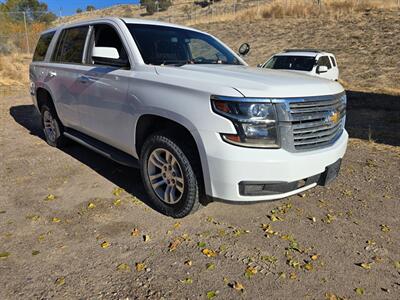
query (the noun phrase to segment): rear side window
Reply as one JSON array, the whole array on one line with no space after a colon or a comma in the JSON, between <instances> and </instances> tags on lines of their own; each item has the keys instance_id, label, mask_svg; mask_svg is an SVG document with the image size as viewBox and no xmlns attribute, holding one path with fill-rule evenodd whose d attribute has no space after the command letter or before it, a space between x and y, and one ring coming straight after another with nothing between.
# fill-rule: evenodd
<instances>
[{"instance_id":1,"label":"rear side window","mask_svg":"<svg viewBox=\"0 0 400 300\"><path fill-rule=\"evenodd\" d=\"M56 32L51 32L41 35L40 37L35 50L33 57L33 61L43 61L45 58L48 48L55 33Z\"/></svg>"},{"instance_id":2,"label":"rear side window","mask_svg":"<svg viewBox=\"0 0 400 300\"><path fill-rule=\"evenodd\" d=\"M61 32L60 37L57 43L56 50L53 56L52 60L53 62L68 63L74 63L81 64L85 45L86 38L89 26L81 26L83 27L78 27L66 29Z\"/></svg>"},{"instance_id":3,"label":"rear side window","mask_svg":"<svg viewBox=\"0 0 400 300\"><path fill-rule=\"evenodd\" d=\"M331 63L328 57L329 56L323 56L319 58L318 62L318 66L325 66L329 69L333 68L332 67Z\"/></svg>"}]
</instances>

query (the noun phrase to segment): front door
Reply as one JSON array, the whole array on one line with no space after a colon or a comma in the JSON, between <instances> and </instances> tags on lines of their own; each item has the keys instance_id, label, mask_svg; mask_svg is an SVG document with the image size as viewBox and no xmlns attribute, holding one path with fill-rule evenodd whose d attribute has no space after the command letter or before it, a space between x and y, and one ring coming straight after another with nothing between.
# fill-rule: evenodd
<instances>
[{"instance_id":1,"label":"front door","mask_svg":"<svg viewBox=\"0 0 400 300\"><path fill-rule=\"evenodd\" d=\"M116 29L111 24L96 24L92 26L91 35L86 58L87 62L84 69L79 75L78 81L82 87L79 101L80 105L79 108L83 132L108 144L127 152L132 150L134 124L133 117L135 110L133 102L128 100L129 96L128 93L134 72L128 68L121 68L113 66L95 64L91 58L93 47L112 47L117 49L120 57L124 59L128 59L126 49Z\"/></svg>"}]
</instances>

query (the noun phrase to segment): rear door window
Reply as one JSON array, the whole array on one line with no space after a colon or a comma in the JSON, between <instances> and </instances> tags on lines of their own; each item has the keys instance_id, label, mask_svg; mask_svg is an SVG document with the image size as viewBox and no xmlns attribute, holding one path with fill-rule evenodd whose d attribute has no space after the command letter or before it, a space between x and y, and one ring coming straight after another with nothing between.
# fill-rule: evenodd
<instances>
[{"instance_id":1,"label":"rear door window","mask_svg":"<svg viewBox=\"0 0 400 300\"><path fill-rule=\"evenodd\" d=\"M89 26L80 26L82 27L69 28L62 31L56 47L52 61L54 62L65 63L81 64L83 56L84 49Z\"/></svg>"},{"instance_id":2,"label":"rear door window","mask_svg":"<svg viewBox=\"0 0 400 300\"><path fill-rule=\"evenodd\" d=\"M32 61L43 61L45 58L48 48L55 33L54 31L52 32L46 33L41 35L37 44L33 57Z\"/></svg>"}]
</instances>

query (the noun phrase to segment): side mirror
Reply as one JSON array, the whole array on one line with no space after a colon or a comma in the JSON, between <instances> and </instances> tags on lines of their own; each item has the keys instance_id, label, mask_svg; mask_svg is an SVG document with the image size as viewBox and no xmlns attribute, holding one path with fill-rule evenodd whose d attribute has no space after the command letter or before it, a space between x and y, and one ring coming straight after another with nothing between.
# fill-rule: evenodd
<instances>
[{"instance_id":1,"label":"side mirror","mask_svg":"<svg viewBox=\"0 0 400 300\"><path fill-rule=\"evenodd\" d=\"M239 48L238 53L242 56L244 56L248 54L250 50L250 45L247 43L243 43Z\"/></svg>"},{"instance_id":2,"label":"side mirror","mask_svg":"<svg viewBox=\"0 0 400 300\"><path fill-rule=\"evenodd\" d=\"M317 69L317 73L319 74L328 72L328 67L326 66L318 66Z\"/></svg>"},{"instance_id":3,"label":"side mirror","mask_svg":"<svg viewBox=\"0 0 400 300\"><path fill-rule=\"evenodd\" d=\"M262 64L257 64L257 67L260 68L264 65Z\"/></svg>"},{"instance_id":4,"label":"side mirror","mask_svg":"<svg viewBox=\"0 0 400 300\"><path fill-rule=\"evenodd\" d=\"M120 57L117 49L113 47L94 47L92 53L92 59L95 64L112 66L119 67L129 67L129 62L128 60L120 59Z\"/></svg>"}]
</instances>

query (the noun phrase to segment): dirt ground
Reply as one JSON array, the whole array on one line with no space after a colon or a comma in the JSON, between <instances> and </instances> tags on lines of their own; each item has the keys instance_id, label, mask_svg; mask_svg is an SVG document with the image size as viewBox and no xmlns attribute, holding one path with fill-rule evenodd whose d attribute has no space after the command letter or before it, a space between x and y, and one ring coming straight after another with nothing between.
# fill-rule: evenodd
<instances>
[{"instance_id":1,"label":"dirt ground","mask_svg":"<svg viewBox=\"0 0 400 300\"><path fill-rule=\"evenodd\" d=\"M76 144L71 145L62 150L51 148L44 142L37 116L28 96L2 97L0 104L0 299L62 299L69 298L146 299L237 299L398 299L400 294L400 183L400 147L351 138L339 178L329 188L318 187L304 194L278 201L244 205L212 203L195 214L178 221L161 215L148 206L138 171L118 165ZM386 131L399 129L398 124L389 123Z\"/></svg>"}]
</instances>

